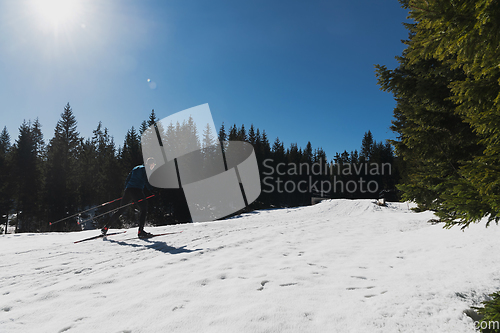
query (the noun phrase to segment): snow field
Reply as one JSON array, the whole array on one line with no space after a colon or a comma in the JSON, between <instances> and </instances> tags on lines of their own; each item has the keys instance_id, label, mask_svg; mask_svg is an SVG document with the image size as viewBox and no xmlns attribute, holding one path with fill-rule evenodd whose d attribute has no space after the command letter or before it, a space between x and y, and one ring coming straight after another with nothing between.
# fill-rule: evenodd
<instances>
[{"instance_id":1,"label":"snow field","mask_svg":"<svg viewBox=\"0 0 500 333\"><path fill-rule=\"evenodd\" d=\"M500 289L499 256L493 255L498 249L499 229L496 225L486 229L483 224L475 225L463 232L458 229L444 230L441 226L426 223L433 216L430 212L412 213L406 203L393 203L386 207L378 207L369 200L332 200L308 207L260 211L223 221L161 227L146 229L154 233L179 231L183 233L157 237L149 240L129 239L136 235L136 229L130 229L127 233L77 244L72 242L93 235L99 231L86 231L75 233L4 235L0 240L0 332L285 332L475 332L472 320L463 314L463 310L479 303L485 295Z\"/></svg>"}]
</instances>

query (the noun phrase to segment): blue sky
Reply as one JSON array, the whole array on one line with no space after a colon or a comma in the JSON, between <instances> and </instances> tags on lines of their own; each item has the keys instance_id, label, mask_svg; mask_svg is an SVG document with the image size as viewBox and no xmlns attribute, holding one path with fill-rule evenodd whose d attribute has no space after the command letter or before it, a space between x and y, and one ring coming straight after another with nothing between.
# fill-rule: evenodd
<instances>
[{"instance_id":1,"label":"blue sky","mask_svg":"<svg viewBox=\"0 0 500 333\"><path fill-rule=\"evenodd\" d=\"M398 66L394 58L405 49L401 41L409 35L401 23L406 21L407 12L401 8L397 0L358 0L346 1L286 0L246 1L212 0L118 1L66 0L66 4L58 4L56 0L48 0L43 7L38 7L36 0L0 1L0 47L2 54L0 65L0 128L7 127L13 141L17 138L19 125L25 120L39 118L46 142L50 139L66 103L70 103L78 122L78 130L83 137L90 137L100 121L108 128L117 145L122 145L126 131L133 126L138 128L154 108L159 119L203 103L209 103L216 127L244 124L247 128L251 125L266 131L272 143L278 136L287 148L293 142L304 148L309 140L315 148L322 147L330 160L338 151L359 149L363 134L370 129L377 141L395 137L389 128L395 103L391 94L380 91L376 83L374 64L382 64L392 68ZM56 1L54 9L46 11L51 5L51 1Z\"/></svg>"}]
</instances>

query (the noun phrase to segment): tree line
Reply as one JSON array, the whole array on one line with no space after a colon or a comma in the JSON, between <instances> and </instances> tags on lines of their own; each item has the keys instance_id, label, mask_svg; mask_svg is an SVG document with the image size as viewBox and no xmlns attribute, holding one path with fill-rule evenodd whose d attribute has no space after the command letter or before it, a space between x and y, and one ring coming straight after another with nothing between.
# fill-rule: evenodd
<instances>
[{"instance_id":1,"label":"tree line","mask_svg":"<svg viewBox=\"0 0 500 333\"><path fill-rule=\"evenodd\" d=\"M118 147L107 129L100 121L89 139L81 137L77 129L77 121L69 102L65 107L55 128L53 137L46 142L43 137L39 120L23 122L19 129L18 137L12 145L10 136L5 126L0 135L0 214L4 217L16 213L16 232L80 230L76 218L52 225L50 223L120 197L122 193L126 176L133 167L143 163L141 148L141 134L159 120L153 110L137 129L133 127L127 131L122 145ZM390 144L375 141L370 131L366 132L363 138L360 151L337 153L330 162L322 148L314 149L309 141L303 150L294 142L287 149L279 137L271 144L265 131L251 126L247 129L244 125L227 128L223 123L216 135L220 141L245 141L253 145L262 179L267 179L261 184L262 194L248 209L305 205L310 204L312 196L320 196L328 198L376 198L380 189L394 189L397 179L397 172L383 175L370 173L362 165L389 163L393 165L396 159ZM188 222L190 217L182 189L157 189L156 196L149 200L148 222L156 225ZM326 181L343 185L364 177L366 182L377 182L376 190L368 193L359 189L349 191L318 186ZM200 138L203 147L214 143L210 133L205 131ZM93 215L98 215L117 207L118 201L113 204L97 209ZM269 188L273 182L284 184L284 188ZM344 171L353 167L363 171L355 173ZM276 173L269 173L271 167L277 167ZM290 172L290 168L297 170L308 172ZM303 183L317 184L310 188ZM91 218L92 215L83 215L79 218ZM126 214L135 214L133 208ZM293 188L297 183L304 186ZM287 170L282 176L281 169ZM131 215L124 218L133 220Z\"/></svg>"}]
</instances>

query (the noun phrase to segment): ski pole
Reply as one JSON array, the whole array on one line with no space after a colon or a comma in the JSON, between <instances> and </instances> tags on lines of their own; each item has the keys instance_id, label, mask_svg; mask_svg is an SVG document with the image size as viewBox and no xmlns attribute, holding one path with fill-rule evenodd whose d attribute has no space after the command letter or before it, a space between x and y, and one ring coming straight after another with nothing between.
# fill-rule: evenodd
<instances>
[{"instance_id":1,"label":"ski pole","mask_svg":"<svg viewBox=\"0 0 500 333\"><path fill-rule=\"evenodd\" d=\"M58 223L70 218L74 217L91 210L99 207L103 207L104 206L122 199L121 196L120 198L112 200L113 201L106 202L102 204L98 205L88 209L72 215L61 219L57 221L48 223L50 226L54 224Z\"/></svg>"},{"instance_id":2,"label":"ski pole","mask_svg":"<svg viewBox=\"0 0 500 333\"><path fill-rule=\"evenodd\" d=\"M148 199L157 195L154 194L139 200L135 202L132 202L127 204L111 210L107 212L93 217L80 222L77 222L79 225L85 222L98 218L110 213L118 211L120 209L131 205Z\"/></svg>"}]
</instances>

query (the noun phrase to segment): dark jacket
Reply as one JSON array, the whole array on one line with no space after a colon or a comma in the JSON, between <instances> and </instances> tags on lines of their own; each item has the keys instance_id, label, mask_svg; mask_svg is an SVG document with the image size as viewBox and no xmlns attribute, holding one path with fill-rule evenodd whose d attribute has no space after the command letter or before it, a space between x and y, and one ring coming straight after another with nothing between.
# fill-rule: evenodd
<instances>
[{"instance_id":1,"label":"dark jacket","mask_svg":"<svg viewBox=\"0 0 500 333\"><path fill-rule=\"evenodd\" d=\"M137 188L142 189L147 186L148 190L153 190L152 186L148 183L147 174L146 176L145 166L141 165L134 167L132 171L129 174L125 182L125 188Z\"/></svg>"}]
</instances>

